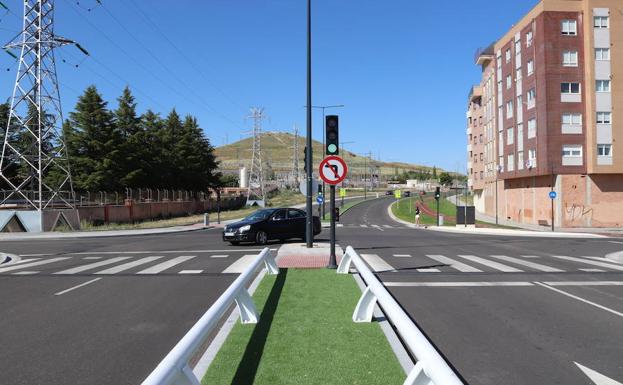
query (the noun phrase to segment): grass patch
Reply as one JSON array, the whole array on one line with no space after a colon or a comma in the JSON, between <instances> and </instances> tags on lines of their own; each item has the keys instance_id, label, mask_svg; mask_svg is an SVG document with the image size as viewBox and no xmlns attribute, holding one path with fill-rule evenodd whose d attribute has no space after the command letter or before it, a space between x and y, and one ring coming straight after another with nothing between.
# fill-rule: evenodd
<instances>
[{"instance_id":1,"label":"grass patch","mask_svg":"<svg viewBox=\"0 0 623 385\"><path fill-rule=\"evenodd\" d=\"M411 223L415 223L415 210L416 204L421 204L422 200L418 197L411 197L402 199L392 205L392 213L400 219ZM439 202L440 210L440 215L444 215L444 226L455 226L456 206L442 197ZM425 225L436 225L437 221L436 216L426 215L421 210L420 219L420 224ZM436 202L433 196L429 197L425 197L424 202L427 206L436 212Z\"/></svg>"},{"instance_id":2,"label":"grass patch","mask_svg":"<svg viewBox=\"0 0 623 385\"><path fill-rule=\"evenodd\" d=\"M402 384L405 376L386 339L377 323L353 323L351 317L361 292L350 275L336 275L335 270L316 269L312 270L282 269L278 276L265 276L254 296L258 309L261 313L260 322L256 325L236 324L203 379L202 384L306 385L311 384Z\"/></svg>"}]
</instances>

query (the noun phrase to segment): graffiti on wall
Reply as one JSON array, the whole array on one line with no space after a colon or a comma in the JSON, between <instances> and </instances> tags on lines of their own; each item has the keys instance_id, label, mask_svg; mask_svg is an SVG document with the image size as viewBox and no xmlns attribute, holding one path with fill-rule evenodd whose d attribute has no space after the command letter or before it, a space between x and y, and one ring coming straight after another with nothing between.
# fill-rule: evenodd
<instances>
[{"instance_id":1,"label":"graffiti on wall","mask_svg":"<svg viewBox=\"0 0 623 385\"><path fill-rule=\"evenodd\" d=\"M582 220L592 220L593 216L593 209L589 206L574 203L570 205L565 202L565 216L566 221L571 222Z\"/></svg>"}]
</instances>

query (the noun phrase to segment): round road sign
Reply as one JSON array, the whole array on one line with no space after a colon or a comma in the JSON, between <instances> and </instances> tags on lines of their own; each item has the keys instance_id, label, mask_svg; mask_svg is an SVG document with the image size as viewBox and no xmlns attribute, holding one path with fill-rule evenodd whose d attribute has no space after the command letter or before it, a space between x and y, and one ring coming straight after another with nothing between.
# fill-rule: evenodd
<instances>
[{"instance_id":1,"label":"round road sign","mask_svg":"<svg viewBox=\"0 0 623 385\"><path fill-rule=\"evenodd\" d=\"M551 191L549 194L550 199L555 199L557 197L557 193L555 191Z\"/></svg>"},{"instance_id":2,"label":"round road sign","mask_svg":"<svg viewBox=\"0 0 623 385\"><path fill-rule=\"evenodd\" d=\"M320 176L325 183L332 185L336 185L342 182L345 178L347 174L347 166L343 159L337 156L327 156L322 160L320 164L319 171Z\"/></svg>"}]
</instances>

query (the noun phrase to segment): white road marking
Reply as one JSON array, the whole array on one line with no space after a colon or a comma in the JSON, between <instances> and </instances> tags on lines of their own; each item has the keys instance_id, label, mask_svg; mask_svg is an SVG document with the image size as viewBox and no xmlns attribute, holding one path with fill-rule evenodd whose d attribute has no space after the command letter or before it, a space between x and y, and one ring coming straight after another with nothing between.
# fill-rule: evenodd
<instances>
[{"instance_id":1,"label":"white road marking","mask_svg":"<svg viewBox=\"0 0 623 385\"><path fill-rule=\"evenodd\" d=\"M236 273L240 274L241 273L251 264L253 260L257 255L253 255L246 254L248 255L244 255L240 258L234 262L223 271L221 272L224 273Z\"/></svg>"},{"instance_id":2,"label":"white road marking","mask_svg":"<svg viewBox=\"0 0 623 385\"><path fill-rule=\"evenodd\" d=\"M535 284L558 293L569 297L590 305L601 309L611 313L618 316L623 317L623 313L614 310L604 306L572 294L565 291L561 290L540 282L535 282Z\"/></svg>"},{"instance_id":3,"label":"white road marking","mask_svg":"<svg viewBox=\"0 0 623 385\"><path fill-rule=\"evenodd\" d=\"M151 262L163 257L159 256L150 256L120 265L104 270L93 273L98 275L103 274L115 274L135 267L143 264Z\"/></svg>"},{"instance_id":4,"label":"white road marking","mask_svg":"<svg viewBox=\"0 0 623 385\"><path fill-rule=\"evenodd\" d=\"M9 266L2 268L0 268L0 273L26 268L36 266L38 266L55 262L65 260L71 258L69 257L56 257L58 258L53 258L29 263L25 263L17 264L13 266Z\"/></svg>"},{"instance_id":5,"label":"white road marking","mask_svg":"<svg viewBox=\"0 0 623 385\"><path fill-rule=\"evenodd\" d=\"M502 286L513 287L517 287L534 286L533 282L386 282L383 284L387 287L495 287Z\"/></svg>"},{"instance_id":6,"label":"white road marking","mask_svg":"<svg viewBox=\"0 0 623 385\"><path fill-rule=\"evenodd\" d=\"M435 268L420 268L415 270L419 271L417 272L428 273L436 273L440 272L440 270Z\"/></svg>"},{"instance_id":7,"label":"white road marking","mask_svg":"<svg viewBox=\"0 0 623 385\"><path fill-rule=\"evenodd\" d=\"M183 270L178 273L179 274L199 274L203 272L203 270Z\"/></svg>"},{"instance_id":8,"label":"white road marking","mask_svg":"<svg viewBox=\"0 0 623 385\"><path fill-rule=\"evenodd\" d=\"M21 264L29 262L37 261L41 259L42 258L31 258L27 259L21 259L17 261L13 262L9 262L5 264L0 265L1 266L12 266Z\"/></svg>"},{"instance_id":9,"label":"white road marking","mask_svg":"<svg viewBox=\"0 0 623 385\"><path fill-rule=\"evenodd\" d=\"M156 265L150 267L141 271L137 272L137 274L156 274L161 272L174 266L187 261L196 257L197 256L180 256L175 258L174 258Z\"/></svg>"},{"instance_id":10,"label":"white road marking","mask_svg":"<svg viewBox=\"0 0 623 385\"><path fill-rule=\"evenodd\" d=\"M230 256L228 255L214 255L210 256L210 258L227 258Z\"/></svg>"},{"instance_id":11,"label":"white road marking","mask_svg":"<svg viewBox=\"0 0 623 385\"><path fill-rule=\"evenodd\" d=\"M372 225L372 227L377 229L383 232L386 231L384 230L378 225Z\"/></svg>"},{"instance_id":12,"label":"white road marking","mask_svg":"<svg viewBox=\"0 0 623 385\"><path fill-rule=\"evenodd\" d=\"M455 260L442 255L428 255L426 256L437 261L443 264L449 265L453 268L462 272L482 272L482 270L475 268L471 266Z\"/></svg>"},{"instance_id":13,"label":"white road marking","mask_svg":"<svg viewBox=\"0 0 623 385\"><path fill-rule=\"evenodd\" d=\"M605 272L605 270L594 268L581 268L578 270L585 272Z\"/></svg>"},{"instance_id":14,"label":"white road marking","mask_svg":"<svg viewBox=\"0 0 623 385\"><path fill-rule=\"evenodd\" d=\"M395 254L392 256L399 258L410 258L413 256L409 254Z\"/></svg>"},{"instance_id":15,"label":"white road marking","mask_svg":"<svg viewBox=\"0 0 623 385\"><path fill-rule=\"evenodd\" d=\"M583 258L588 258L593 260L606 262L611 263L619 264L620 262L607 258L603 257L584 256L583 256Z\"/></svg>"},{"instance_id":16,"label":"white road marking","mask_svg":"<svg viewBox=\"0 0 623 385\"><path fill-rule=\"evenodd\" d=\"M361 223L360 227L365 228L367 228L369 226L362 224Z\"/></svg>"},{"instance_id":17,"label":"white road marking","mask_svg":"<svg viewBox=\"0 0 623 385\"><path fill-rule=\"evenodd\" d=\"M370 267L374 272L387 271L393 271L394 267L389 264L382 259L379 255L375 254L361 254L361 257L367 262Z\"/></svg>"},{"instance_id":18,"label":"white road marking","mask_svg":"<svg viewBox=\"0 0 623 385\"><path fill-rule=\"evenodd\" d=\"M520 265L529 267L539 271L555 273L553 272L564 272L564 270L536 263L502 255L490 255L491 257L503 260L504 261L514 263Z\"/></svg>"},{"instance_id":19,"label":"white road marking","mask_svg":"<svg viewBox=\"0 0 623 385\"><path fill-rule=\"evenodd\" d=\"M595 385L623 385L622 383L614 380L602 374L582 365L575 361L574 363Z\"/></svg>"},{"instance_id":20,"label":"white road marking","mask_svg":"<svg viewBox=\"0 0 623 385\"><path fill-rule=\"evenodd\" d=\"M555 258L572 261L591 265L608 268L620 271L623 271L623 266L610 263L608 263L597 261L589 260L581 258L564 256L553 256L551 257Z\"/></svg>"},{"instance_id":21,"label":"white road marking","mask_svg":"<svg viewBox=\"0 0 623 385\"><path fill-rule=\"evenodd\" d=\"M618 244L623 244L623 242L617 241L609 241L607 242Z\"/></svg>"},{"instance_id":22,"label":"white road marking","mask_svg":"<svg viewBox=\"0 0 623 385\"><path fill-rule=\"evenodd\" d=\"M394 228L390 225L383 225L383 227L388 228Z\"/></svg>"},{"instance_id":23,"label":"white road marking","mask_svg":"<svg viewBox=\"0 0 623 385\"><path fill-rule=\"evenodd\" d=\"M23 272L19 272L11 273L14 275L32 275L40 273L37 271L21 271Z\"/></svg>"},{"instance_id":24,"label":"white road marking","mask_svg":"<svg viewBox=\"0 0 623 385\"><path fill-rule=\"evenodd\" d=\"M260 252L264 249L255 248L253 249L226 249L204 250L178 250L156 251L102 251L67 253L63 253L66 255L116 255L139 254L191 254L214 253L219 253L228 252L232 253L237 252L253 252L255 251ZM48 256L53 254L41 254L31 255L25 254L19 256ZM271 248L270 251L276 251L278 248Z\"/></svg>"},{"instance_id":25,"label":"white road marking","mask_svg":"<svg viewBox=\"0 0 623 385\"><path fill-rule=\"evenodd\" d=\"M459 255L457 256L474 262L479 263L497 270L504 272L523 272L522 270L509 266L494 261L490 261L486 259L472 255Z\"/></svg>"},{"instance_id":26,"label":"white road marking","mask_svg":"<svg viewBox=\"0 0 623 385\"><path fill-rule=\"evenodd\" d=\"M94 256L92 257L85 257L82 259L87 260L96 260L104 258L102 257Z\"/></svg>"},{"instance_id":27,"label":"white road marking","mask_svg":"<svg viewBox=\"0 0 623 385\"><path fill-rule=\"evenodd\" d=\"M101 276L100 278L96 278L92 280L88 281L78 285L62 291L56 293L53 295L59 296L72 291L90 284L102 279Z\"/></svg>"},{"instance_id":28,"label":"white road marking","mask_svg":"<svg viewBox=\"0 0 623 385\"><path fill-rule=\"evenodd\" d=\"M540 258L539 256L529 255L522 255L519 257L524 258L535 259Z\"/></svg>"},{"instance_id":29,"label":"white road marking","mask_svg":"<svg viewBox=\"0 0 623 385\"><path fill-rule=\"evenodd\" d=\"M551 286L623 286L623 281L554 281L550 282L542 282L545 284Z\"/></svg>"},{"instance_id":30,"label":"white road marking","mask_svg":"<svg viewBox=\"0 0 623 385\"><path fill-rule=\"evenodd\" d=\"M60 271L53 274L74 274L93 269L103 266L116 263L128 259L132 257L116 257L118 258L113 258L98 262L88 264L79 266L69 269Z\"/></svg>"}]
</instances>

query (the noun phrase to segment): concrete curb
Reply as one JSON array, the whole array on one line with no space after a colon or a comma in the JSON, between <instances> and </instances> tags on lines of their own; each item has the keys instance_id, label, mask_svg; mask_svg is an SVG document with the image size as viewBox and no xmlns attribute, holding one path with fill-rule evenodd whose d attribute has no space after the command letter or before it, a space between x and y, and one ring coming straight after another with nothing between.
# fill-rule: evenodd
<instances>
[{"instance_id":1,"label":"concrete curb","mask_svg":"<svg viewBox=\"0 0 623 385\"><path fill-rule=\"evenodd\" d=\"M587 233L559 232L542 232L526 230L496 229L471 228L441 227L432 226L424 227L417 227L409 222L400 219L395 216L391 209L395 203L395 202L388 206L388 213L392 220L412 228L424 229L434 231L461 234L483 235L502 236L527 237L556 238L573 238L588 239L595 238L599 239L608 237L603 235Z\"/></svg>"}]
</instances>

